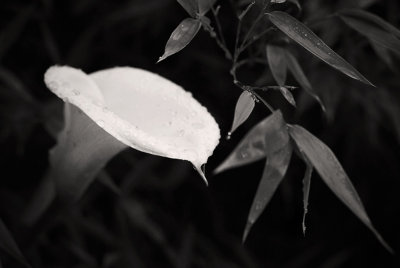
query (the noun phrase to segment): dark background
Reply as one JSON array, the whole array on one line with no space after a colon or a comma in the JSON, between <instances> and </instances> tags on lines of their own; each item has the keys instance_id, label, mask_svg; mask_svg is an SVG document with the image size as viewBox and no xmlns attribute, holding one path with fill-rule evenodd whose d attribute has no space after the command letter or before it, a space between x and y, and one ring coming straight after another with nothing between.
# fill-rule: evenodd
<instances>
[{"instance_id":1,"label":"dark background","mask_svg":"<svg viewBox=\"0 0 400 268\"><path fill-rule=\"evenodd\" d=\"M3 1L0 5L0 216L10 230L32 267L283 267L399 267L398 256L389 254L368 230L330 191L315 173L312 181L306 237L302 233L302 181L304 166L299 159L293 157L288 174L269 205L252 230L245 245L240 242L249 209L263 169L263 161L212 176L212 171L229 153L249 129L269 113L264 107L258 104L248 121L227 141L223 137L206 167L210 184L207 188L189 163L149 155L130 149L115 157L100 176L110 176L123 193L118 196L107 184L97 180L78 204L49 220L45 226L26 226L21 215L48 167L47 151L56 143L51 132L60 128L62 103L43 84L43 74L49 66L56 64L70 65L90 72L115 66L131 66L143 68L163 75L190 91L214 115L224 137L231 125L235 103L241 92L233 84L229 74L230 64L208 34L202 30L185 50L160 63L156 64L172 31L187 15L178 3L172 0ZM276 108L281 108L288 122L300 124L331 146L352 180L375 226L396 252L400 251L400 198L398 193L400 189L400 108L398 59L392 54L393 66L389 67L379 58L363 37L347 27L336 18L310 25L319 36L378 87L370 88L351 80L324 64L295 44L292 48L313 84L329 109L324 115L316 103L299 89L294 92L299 107L295 110L276 92L266 93L265 98ZM304 10L299 17L303 22L321 18L343 7L357 5L356 1L301 1ZM399 27L400 3L394 1L362 1L366 9ZM235 11L236 1L218 1L221 5L221 22L231 49L236 26ZM275 85L267 68L261 64L239 70L239 79L249 83ZM4 267L24 267L1 250L0 257Z\"/></svg>"}]
</instances>

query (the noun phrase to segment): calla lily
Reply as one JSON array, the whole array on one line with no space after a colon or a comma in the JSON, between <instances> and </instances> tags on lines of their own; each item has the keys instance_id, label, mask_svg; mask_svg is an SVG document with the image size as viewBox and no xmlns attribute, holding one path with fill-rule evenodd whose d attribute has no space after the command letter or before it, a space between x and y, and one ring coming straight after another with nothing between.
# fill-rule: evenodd
<instances>
[{"instance_id":1,"label":"calla lily","mask_svg":"<svg viewBox=\"0 0 400 268\"><path fill-rule=\"evenodd\" d=\"M115 154L127 147L131 147L140 151L165 157L190 161L203 178L207 182L201 168L218 144L220 136L219 128L215 120L204 107L193 98L191 94L172 82L156 74L141 69L128 67L119 67L98 71L89 75L80 70L66 66L54 66L49 68L45 74L45 82L50 90L65 101L65 125L63 130L58 136L57 144L50 152L51 169L49 177L54 177L57 189L76 199L80 196L100 170Z\"/></svg>"}]
</instances>

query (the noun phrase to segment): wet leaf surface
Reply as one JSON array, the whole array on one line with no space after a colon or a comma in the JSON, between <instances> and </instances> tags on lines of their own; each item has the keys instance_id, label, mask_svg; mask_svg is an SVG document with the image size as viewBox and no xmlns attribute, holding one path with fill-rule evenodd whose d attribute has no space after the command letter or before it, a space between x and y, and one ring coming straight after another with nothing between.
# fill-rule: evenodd
<instances>
[{"instance_id":1,"label":"wet leaf surface","mask_svg":"<svg viewBox=\"0 0 400 268\"><path fill-rule=\"evenodd\" d=\"M334 68L340 71L350 77L369 85L373 85L369 81L352 66L328 46L314 33L304 24L288 14L280 11L275 11L268 14L271 22L279 29L289 37L314 55Z\"/></svg>"},{"instance_id":2,"label":"wet leaf surface","mask_svg":"<svg viewBox=\"0 0 400 268\"><path fill-rule=\"evenodd\" d=\"M231 135L239 126L245 122L252 112L254 108L255 104L254 98L253 97L251 93L247 91L243 91L241 95L240 95L236 104L233 123L230 131L228 135Z\"/></svg>"},{"instance_id":3,"label":"wet leaf surface","mask_svg":"<svg viewBox=\"0 0 400 268\"><path fill-rule=\"evenodd\" d=\"M201 27L201 23L198 19L187 18L181 22L178 26L172 33L166 45L164 54L159 58L158 62L159 62L174 54L178 52L187 46L196 35Z\"/></svg>"}]
</instances>

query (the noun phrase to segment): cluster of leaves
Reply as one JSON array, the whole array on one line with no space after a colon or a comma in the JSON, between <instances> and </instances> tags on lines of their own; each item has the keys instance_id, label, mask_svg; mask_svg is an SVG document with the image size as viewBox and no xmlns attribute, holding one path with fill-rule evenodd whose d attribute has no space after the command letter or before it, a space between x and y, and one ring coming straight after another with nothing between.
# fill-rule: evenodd
<instances>
[{"instance_id":1,"label":"cluster of leaves","mask_svg":"<svg viewBox=\"0 0 400 268\"><path fill-rule=\"evenodd\" d=\"M324 112L325 108L320 98L313 88L302 68L297 60L287 47L287 43L294 42L327 64L351 78L373 87L375 86L349 63L333 50L306 25L285 11L276 10L272 5L285 3L286 1L262 0L252 1L237 17L237 30L234 51L230 51L225 40L218 17L220 6L214 8L212 0L178 0L179 4L187 11L192 18L185 19L173 32L166 45L164 54L158 59L161 61L181 50L189 44L202 26L213 37L224 52L227 59L232 61L231 72L234 84L244 91L237 100L232 127L227 137L228 139L237 128L247 120L254 108L256 102L261 102L273 113L252 128L224 162L216 169L216 173L251 163L266 157L264 171L250 210L243 236L244 241L251 228L265 208L285 175L289 165L293 151L306 163L306 170L303 182L304 205L303 232L305 232L305 217L307 210L312 171L315 169L326 184L336 195L375 235L385 248L393 252L373 226L354 187L343 168L330 148L301 126L288 124L284 121L282 113L274 108L256 92L260 90L278 89L290 104L296 106L295 100L290 90L296 87L286 85L287 70L289 70L302 89L303 89L318 101ZM400 31L386 21L371 13L356 8L339 11L333 15L339 17L350 27L366 37L379 55L389 66L393 66L389 51L400 53ZM255 59L250 57L240 61L241 54L251 45L260 40L265 49L264 56L277 86L257 86L247 85L238 80L237 68ZM258 13L244 37L241 41L242 21L251 10ZM290 39L282 39L286 42L280 45L259 39L267 34L278 35L277 29ZM205 15L211 9L218 33L211 27L210 20ZM301 4L297 1L287 1L295 6L301 13ZM259 33L255 33L254 29L260 26L264 29Z\"/></svg>"},{"instance_id":2,"label":"cluster of leaves","mask_svg":"<svg viewBox=\"0 0 400 268\"><path fill-rule=\"evenodd\" d=\"M382 61L367 77L381 89L399 86L391 73L385 76L388 80L386 84L370 74L382 75L382 62L396 73L396 56L399 52L399 30L379 17L361 9L376 1L372 0L355 0L360 8L331 10L327 14L312 12L328 4L309 1L307 5L295 0L255 1L231 1L238 15L229 26L221 24L224 1L180 0L181 5L189 15L174 32L167 44L163 60L186 47L203 28L217 43L231 66L232 83L243 92L238 98L230 133L235 132L250 116L257 103L263 103L272 114L254 126L215 172L219 173L229 169L250 164L265 158L265 167L249 214L244 239L262 213L285 176L294 153L305 162L306 169L303 179L304 211L306 215L312 173L314 169L332 191L381 239L371 223L356 191L334 154L326 145L301 126L287 123L289 115L273 108L272 101L261 96L277 90L298 111L304 110L308 94L329 114L338 101L339 89L344 83L338 83L334 91L330 91L331 85L336 83L334 73L312 65L312 56L304 48L332 67L359 81L363 91L347 90L365 110L372 133L376 122L387 128L395 126L396 136L400 140L400 126L398 103L389 92L375 90L368 80L342 58L354 63L354 51L363 52L370 47ZM167 202L176 192L177 179L190 176L186 166L169 163L161 166L155 158L130 158L132 154L125 154L129 163L129 174L121 178L119 171L117 185L107 171L103 171L90 191L76 208L61 213L50 211L48 221L29 227L22 223L20 213L27 204L37 174L30 174L32 170L24 161L9 179L3 177L1 187L0 243L1 255L0 266L15 262L9 256L17 260L24 266L29 267L29 263L52 267L70 258L62 267L120 267L145 266L144 256L151 255L143 245L162 247L161 265L171 264L175 267L187 267L193 262L200 267L257 267L250 261L243 261L243 248L234 241L225 241L224 250L242 260L222 260L223 255L211 240L199 234L198 226L186 225L162 210L171 210ZM47 159L36 152L30 159L24 151L33 143L43 151L54 141L49 137L59 131L60 118L55 111L60 105L53 101L47 102L43 96L42 73L51 63L67 64L95 70L114 63L138 64L137 59L124 61L132 51L141 51L131 56L140 58L145 69L155 62L146 62L143 49L154 40L128 43L126 34L141 28L150 23L154 26L146 37L165 31L165 26L146 19L149 14L168 5L170 1L140 1L125 3L107 11L105 17L84 26L78 25L81 35L76 38L66 37L62 26L54 24L43 14L51 14L56 1L40 1L44 6L43 10L36 5L3 4L11 13L17 15L2 25L0 38L1 122L0 139L5 145L3 163L5 170L8 163L43 158L35 170L39 170ZM329 44L336 44L331 40L339 37L337 24L333 27L329 24L332 20L343 24L358 39L344 38L353 51L348 53L340 47L332 46L338 53L333 52L322 40ZM265 79L249 83L241 72L255 64L263 64L277 84L264 83ZM91 18L85 14L97 6L97 1L87 0L73 6L70 12ZM223 28L228 30L236 22L236 34L229 43ZM18 186L18 191L6 188L11 181L21 182L20 174L27 186ZM34 126L39 121L49 134L36 136ZM22 157L14 159L9 151L14 139L18 145L17 154ZM209 201L195 196L204 211L213 207ZM39 58L18 60L17 55L31 55L23 50L24 47ZM105 46L99 45L99 33L107 30ZM124 27L127 18L145 17ZM317 18L303 19L306 12L317 14ZM120 34L121 41L110 38L110 33ZM368 65L377 58L364 57ZM220 237L225 228L220 228L214 232ZM144 52L154 56L157 48L152 50ZM200 218L210 220L208 211ZM155 170L169 171L160 176ZM33 31L23 31L28 27L36 26ZM319 75L323 86L315 79ZM177 201L173 207L178 207L182 202ZM154 266L155 260L146 260ZM64 19L62 11L57 17ZM338 130L330 135L342 134ZM188 204L187 211L194 210ZM386 205L387 197L381 202ZM302 59L311 62L306 65ZM354 118L359 115L345 115ZM114 56L112 63L107 60ZM35 160L30 165L38 165ZM121 169L119 165L113 171Z\"/></svg>"}]
</instances>

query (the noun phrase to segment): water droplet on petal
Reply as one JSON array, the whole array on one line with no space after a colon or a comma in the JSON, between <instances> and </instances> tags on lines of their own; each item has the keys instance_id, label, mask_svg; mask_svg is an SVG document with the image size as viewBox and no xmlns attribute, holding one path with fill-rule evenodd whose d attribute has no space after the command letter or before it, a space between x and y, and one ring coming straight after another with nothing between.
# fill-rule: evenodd
<instances>
[{"instance_id":1,"label":"water droplet on petal","mask_svg":"<svg viewBox=\"0 0 400 268\"><path fill-rule=\"evenodd\" d=\"M75 96L79 96L80 95L80 91L76 89L73 89L72 91Z\"/></svg>"},{"instance_id":2,"label":"water droplet on petal","mask_svg":"<svg viewBox=\"0 0 400 268\"><path fill-rule=\"evenodd\" d=\"M226 140L230 140L231 138L232 133L230 132L228 132L226 138Z\"/></svg>"}]
</instances>

